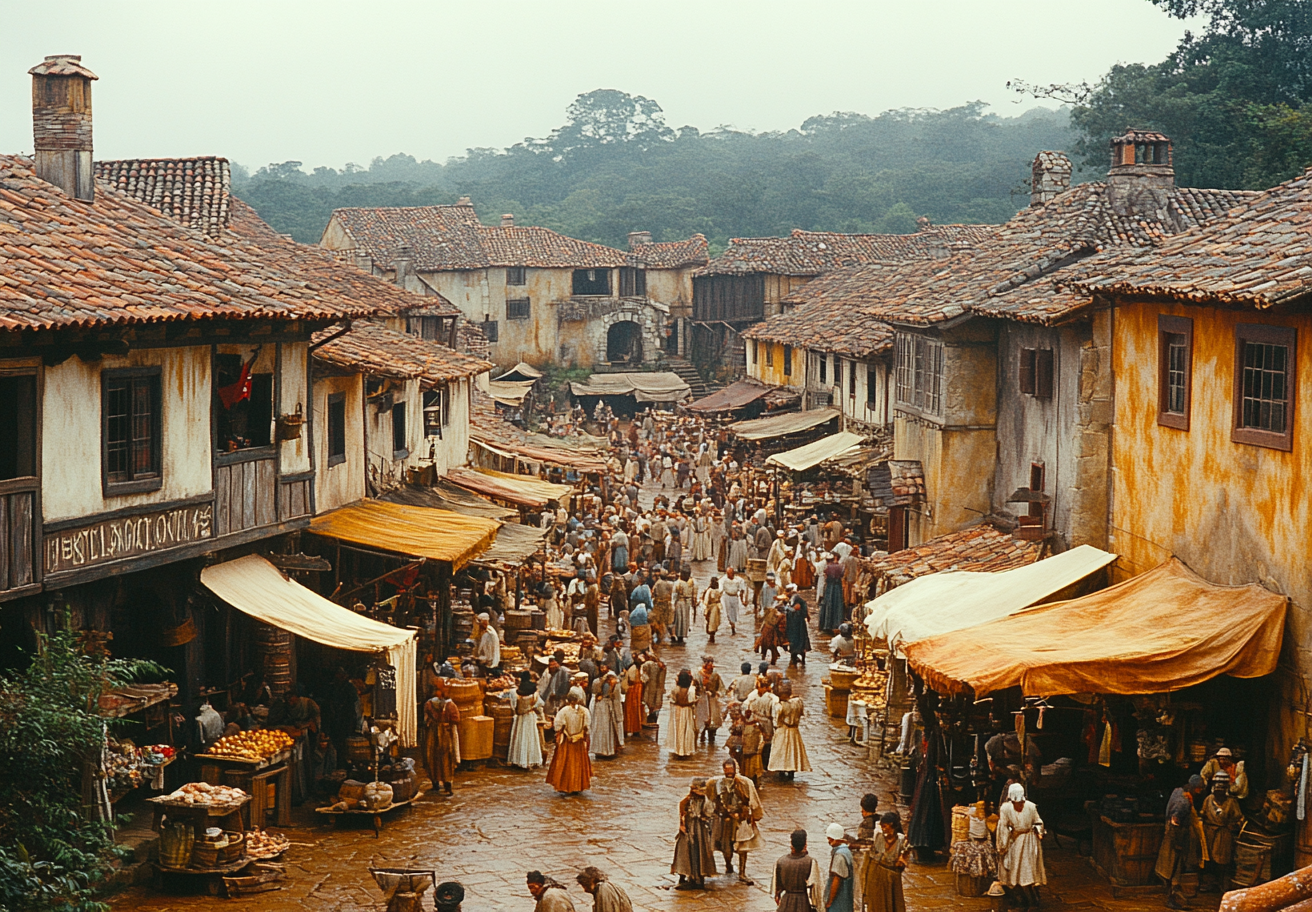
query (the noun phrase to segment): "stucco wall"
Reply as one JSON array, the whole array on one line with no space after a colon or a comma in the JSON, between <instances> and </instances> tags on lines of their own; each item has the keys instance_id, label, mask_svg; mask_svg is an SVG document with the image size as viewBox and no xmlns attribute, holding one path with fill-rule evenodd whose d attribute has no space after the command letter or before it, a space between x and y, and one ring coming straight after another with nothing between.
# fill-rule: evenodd
<instances>
[{"instance_id":1,"label":"stucco wall","mask_svg":"<svg viewBox=\"0 0 1312 912\"><path fill-rule=\"evenodd\" d=\"M310 415L309 391L307 385L308 343L281 343L281 386L280 400L276 405L279 414L291 415L296 413L299 405L302 417L308 422ZM281 442L279 446L280 470L284 475L298 473L310 470L309 439L303 427L300 438Z\"/></svg>"},{"instance_id":2,"label":"stucco wall","mask_svg":"<svg viewBox=\"0 0 1312 912\"><path fill-rule=\"evenodd\" d=\"M469 441L470 395L471 379L462 379L449 382L446 393L450 397L449 414L449 424L443 428L441 437L429 437L425 443L424 452L425 458L430 451L434 454L433 462L439 475L443 475L452 468L465 465L468 459Z\"/></svg>"},{"instance_id":3,"label":"stucco wall","mask_svg":"<svg viewBox=\"0 0 1312 912\"><path fill-rule=\"evenodd\" d=\"M422 403L418 380L387 380L388 388L392 393L393 405L405 403L405 431L407 456L399 458L394 457L393 416L390 408L379 411L373 399L367 402L364 412L367 432L365 438L368 454L368 476L384 486L404 481L404 469L419 463L426 452L424 445Z\"/></svg>"},{"instance_id":4,"label":"stucco wall","mask_svg":"<svg viewBox=\"0 0 1312 912\"><path fill-rule=\"evenodd\" d=\"M756 361L752 363L751 356L754 347L752 341L748 339L748 374L762 382L770 385L795 387L800 389L805 388L805 350L792 348L790 373L787 377L784 372L784 344L761 340L755 343Z\"/></svg>"},{"instance_id":5,"label":"stucco wall","mask_svg":"<svg viewBox=\"0 0 1312 912\"><path fill-rule=\"evenodd\" d=\"M124 356L108 356L90 364L75 356L44 370L42 458L42 509L44 522L75 518L127 507L167 502L208 493L212 490L210 403L211 391L211 348L207 345L182 348L139 349ZM102 493L101 412L103 369L159 366L161 370L162 425L162 487L157 491L104 497Z\"/></svg>"},{"instance_id":6,"label":"stucco wall","mask_svg":"<svg viewBox=\"0 0 1312 912\"><path fill-rule=\"evenodd\" d=\"M365 472L362 400L363 393L362 378L358 375L344 377L322 377L314 379L314 454L316 473L316 507L319 514L365 497ZM346 461L333 466L328 466L328 428L327 405L328 396L334 393L345 393L345 425Z\"/></svg>"}]
</instances>

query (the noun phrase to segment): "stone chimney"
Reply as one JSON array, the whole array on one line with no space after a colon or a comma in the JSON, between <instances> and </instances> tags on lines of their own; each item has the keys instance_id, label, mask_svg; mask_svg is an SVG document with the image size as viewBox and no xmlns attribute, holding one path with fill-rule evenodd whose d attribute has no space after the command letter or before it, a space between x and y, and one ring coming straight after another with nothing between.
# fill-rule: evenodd
<instances>
[{"instance_id":1,"label":"stone chimney","mask_svg":"<svg viewBox=\"0 0 1312 912\"><path fill-rule=\"evenodd\" d=\"M509 213L501 215L501 228L513 228L515 224L514 214Z\"/></svg>"},{"instance_id":2,"label":"stone chimney","mask_svg":"<svg viewBox=\"0 0 1312 912\"><path fill-rule=\"evenodd\" d=\"M1112 139L1110 143L1111 161L1107 182L1109 204L1116 213L1123 216L1143 216L1164 219L1174 186L1173 151L1170 139L1161 133L1130 128L1124 135Z\"/></svg>"},{"instance_id":3,"label":"stone chimney","mask_svg":"<svg viewBox=\"0 0 1312 912\"><path fill-rule=\"evenodd\" d=\"M371 255L362 248L356 248L353 253L354 262L357 268L368 273L373 274L373 259Z\"/></svg>"},{"instance_id":4,"label":"stone chimney","mask_svg":"<svg viewBox=\"0 0 1312 912\"><path fill-rule=\"evenodd\" d=\"M406 287L408 280L414 273L414 258L412 246L403 244L395 248L390 266L394 271L394 284L401 287Z\"/></svg>"},{"instance_id":5,"label":"stone chimney","mask_svg":"<svg viewBox=\"0 0 1312 912\"><path fill-rule=\"evenodd\" d=\"M644 231L633 231L628 233L628 244L631 251L640 246L652 244L653 240L651 232L643 230Z\"/></svg>"},{"instance_id":6,"label":"stone chimney","mask_svg":"<svg viewBox=\"0 0 1312 912\"><path fill-rule=\"evenodd\" d=\"M1031 199L1030 207L1044 205L1061 193L1069 189L1073 167L1069 158L1060 151L1040 151L1032 163Z\"/></svg>"},{"instance_id":7,"label":"stone chimney","mask_svg":"<svg viewBox=\"0 0 1312 912\"><path fill-rule=\"evenodd\" d=\"M33 125L36 174L39 178L60 187L70 196L89 202L94 201L91 83L99 77L82 66L78 55L52 55L28 71L33 77Z\"/></svg>"}]
</instances>

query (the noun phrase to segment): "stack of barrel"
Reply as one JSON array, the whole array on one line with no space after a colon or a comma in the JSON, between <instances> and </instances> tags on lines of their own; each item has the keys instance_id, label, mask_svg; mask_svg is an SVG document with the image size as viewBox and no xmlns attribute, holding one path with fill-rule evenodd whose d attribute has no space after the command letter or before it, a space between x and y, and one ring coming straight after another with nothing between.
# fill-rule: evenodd
<instances>
[{"instance_id":1,"label":"stack of barrel","mask_svg":"<svg viewBox=\"0 0 1312 912\"><path fill-rule=\"evenodd\" d=\"M485 701L485 713L493 719L493 750L494 756L504 759L508 757L511 734L514 718L513 693L508 698L497 695L489 695Z\"/></svg>"},{"instance_id":2,"label":"stack of barrel","mask_svg":"<svg viewBox=\"0 0 1312 912\"><path fill-rule=\"evenodd\" d=\"M255 627L256 654L264 670L266 681L273 696L278 697L287 693L292 687L291 662L292 635L288 632L266 624L256 622Z\"/></svg>"}]
</instances>

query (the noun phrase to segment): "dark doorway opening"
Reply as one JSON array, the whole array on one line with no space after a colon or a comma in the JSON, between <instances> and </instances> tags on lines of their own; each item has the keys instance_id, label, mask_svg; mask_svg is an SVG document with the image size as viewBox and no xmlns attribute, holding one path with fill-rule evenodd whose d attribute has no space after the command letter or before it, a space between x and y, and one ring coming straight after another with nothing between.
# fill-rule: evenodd
<instances>
[{"instance_id":1,"label":"dark doorway opening","mask_svg":"<svg viewBox=\"0 0 1312 912\"><path fill-rule=\"evenodd\" d=\"M611 293L609 269L578 269L573 271L572 288L572 294L580 296L609 296Z\"/></svg>"},{"instance_id":2,"label":"dark doorway opening","mask_svg":"<svg viewBox=\"0 0 1312 912\"><path fill-rule=\"evenodd\" d=\"M612 363L640 364L643 360L642 331L640 325L632 321L622 321L612 325L608 331L607 342L607 360Z\"/></svg>"}]
</instances>

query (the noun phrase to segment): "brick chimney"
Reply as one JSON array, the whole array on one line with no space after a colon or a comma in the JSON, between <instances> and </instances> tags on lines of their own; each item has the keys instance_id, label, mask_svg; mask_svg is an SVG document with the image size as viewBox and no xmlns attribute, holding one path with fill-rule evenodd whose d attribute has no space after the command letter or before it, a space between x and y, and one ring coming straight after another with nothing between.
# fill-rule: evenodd
<instances>
[{"instance_id":1,"label":"brick chimney","mask_svg":"<svg viewBox=\"0 0 1312 912\"><path fill-rule=\"evenodd\" d=\"M1124 135L1113 138L1110 143L1111 163L1107 181L1108 198L1113 211L1122 216L1144 216L1164 218L1174 185L1173 152L1171 140L1161 133L1130 128Z\"/></svg>"},{"instance_id":2,"label":"brick chimney","mask_svg":"<svg viewBox=\"0 0 1312 912\"><path fill-rule=\"evenodd\" d=\"M1043 205L1070 188L1070 182L1073 168L1069 158L1060 151L1040 151L1032 163L1031 199L1031 207Z\"/></svg>"},{"instance_id":3,"label":"brick chimney","mask_svg":"<svg viewBox=\"0 0 1312 912\"><path fill-rule=\"evenodd\" d=\"M406 287L409 278L414 274L414 258L412 246L403 244L396 247L392 258L391 267L394 271L394 284L401 287Z\"/></svg>"},{"instance_id":4,"label":"brick chimney","mask_svg":"<svg viewBox=\"0 0 1312 912\"><path fill-rule=\"evenodd\" d=\"M509 213L501 215L501 228L513 228L515 224L514 214Z\"/></svg>"},{"instance_id":5,"label":"brick chimney","mask_svg":"<svg viewBox=\"0 0 1312 912\"><path fill-rule=\"evenodd\" d=\"M628 233L628 244L631 251L642 245L648 245L653 243L652 235L650 231L633 231Z\"/></svg>"},{"instance_id":6,"label":"brick chimney","mask_svg":"<svg viewBox=\"0 0 1312 912\"><path fill-rule=\"evenodd\" d=\"M79 55L52 55L28 71L33 76L33 124L36 174L39 178L60 187L70 196L89 202L94 201L94 176L92 158L92 121L91 82L99 78L83 66Z\"/></svg>"}]
</instances>

